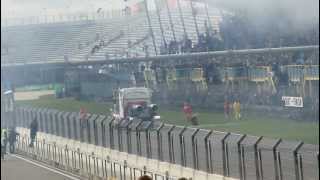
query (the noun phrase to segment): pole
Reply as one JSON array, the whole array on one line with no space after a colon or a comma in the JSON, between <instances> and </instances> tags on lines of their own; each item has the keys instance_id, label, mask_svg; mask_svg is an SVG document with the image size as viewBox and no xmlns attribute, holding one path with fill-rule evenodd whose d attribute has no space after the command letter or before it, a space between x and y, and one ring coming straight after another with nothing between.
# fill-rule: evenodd
<instances>
[{"instance_id":1,"label":"pole","mask_svg":"<svg viewBox=\"0 0 320 180\"><path fill-rule=\"evenodd\" d=\"M275 178L275 180L279 180L280 178L279 173L280 175L279 170L279 165L278 161L279 163L278 158L279 158L277 152L277 148L280 144L282 141L282 139L281 139L277 140L277 141L272 148L274 161Z\"/></svg>"},{"instance_id":2,"label":"pole","mask_svg":"<svg viewBox=\"0 0 320 180\"><path fill-rule=\"evenodd\" d=\"M163 42L165 45L167 44L166 41L164 34L164 31L161 19L159 6L158 1L159 0L154 0L157 14L158 18L159 24L160 29Z\"/></svg>"},{"instance_id":3,"label":"pole","mask_svg":"<svg viewBox=\"0 0 320 180\"><path fill-rule=\"evenodd\" d=\"M199 37L200 35L199 30L197 22L196 16L195 12L196 14L193 4L193 0L190 0L190 4L192 12L193 19L195 24L195 27L198 39L199 41Z\"/></svg>"},{"instance_id":4,"label":"pole","mask_svg":"<svg viewBox=\"0 0 320 180\"><path fill-rule=\"evenodd\" d=\"M168 16L170 24L173 37L174 41L176 41L176 37L174 27L172 18L169 6L167 0L164 0L165 2L168 14Z\"/></svg>"},{"instance_id":5,"label":"pole","mask_svg":"<svg viewBox=\"0 0 320 180\"><path fill-rule=\"evenodd\" d=\"M187 36L187 34L184 20L182 11L180 1L181 0L177 0L177 2L179 13L180 19L183 27L184 35L185 36Z\"/></svg>"},{"instance_id":6,"label":"pole","mask_svg":"<svg viewBox=\"0 0 320 180\"><path fill-rule=\"evenodd\" d=\"M151 23L151 21L148 9L147 0L144 0L144 4L147 18L149 27L149 31L151 35L154 48L155 52L155 55L157 55L157 49L154 35Z\"/></svg>"},{"instance_id":7,"label":"pole","mask_svg":"<svg viewBox=\"0 0 320 180\"><path fill-rule=\"evenodd\" d=\"M208 8L209 4L208 6L208 0L204 0L206 14L208 22L209 27L212 28L213 28L210 17Z\"/></svg>"}]
</instances>

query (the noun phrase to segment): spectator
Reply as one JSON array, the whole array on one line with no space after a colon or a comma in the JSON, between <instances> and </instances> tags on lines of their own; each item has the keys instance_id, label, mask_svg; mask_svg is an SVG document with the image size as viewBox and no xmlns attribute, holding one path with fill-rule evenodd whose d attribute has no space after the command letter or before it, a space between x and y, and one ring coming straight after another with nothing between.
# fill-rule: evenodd
<instances>
[{"instance_id":1,"label":"spectator","mask_svg":"<svg viewBox=\"0 0 320 180\"><path fill-rule=\"evenodd\" d=\"M98 41L100 37L99 33L96 33L95 41Z\"/></svg>"},{"instance_id":2,"label":"spectator","mask_svg":"<svg viewBox=\"0 0 320 180\"><path fill-rule=\"evenodd\" d=\"M105 54L105 60L109 60L109 53L107 51Z\"/></svg>"},{"instance_id":3,"label":"spectator","mask_svg":"<svg viewBox=\"0 0 320 180\"><path fill-rule=\"evenodd\" d=\"M183 111L185 115L187 121L191 121L193 112L192 110L192 106L187 102L184 102L183 109Z\"/></svg>"},{"instance_id":4,"label":"spectator","mask_svg":"<svg viewBox=\"0 0 320 180\"><path fill-rule=\"evenodd\" d=\"M160 46L160 55L163 55L168 53L167 50L167 45L168 44L164 43Z\"/></svg>"},{"instance_id":5,"label":"spectator","mask_svg":"<svg viewBox=\"0 0 320 180\"><path fill-rule=\"evenodd\" d=\"M83 107L81 107L80 110L79 114L81 127L84 128L86 127L86 123L87 113L86 109Z\"/></svg>"},{"instance_id":6,"label":"spectator","mask_svg":"<svg viewBox=\"0 0 320 180\"><path fill-rule=\"evenodd\" d=\"M237 104L235 100L233 103L233 108L232 106L233 111L234 119L237 120L237 113L236 108Z\"/></svg>"},{"instance_id":7,"label":"spectator","mask_svg":"<svg viewBox=\"0 0 320 180\"><path fill-rule=\"evenodd\" d=\"M235 116L235 120L240 120L241 116L240 111L240 101L238 100L236 100L233 105L234 114Z\"/></svg>"},{"instance_id":8,"label":"spectator","mask_svg":"<svg viewBox=\"0 0 320 180\"><path fill-rule=\"evenodd\" d=\"M11 127L9 131L9 138L8 136L9 145L10 153L14 153L15 151L15 144L17 136L19 136L19 133L17 133L14 127Z\"/></svg>"},{"instance_id":9,"label":"spectator","mask_svg":"<svg viewBox=\"0 0 320 180\"><path fill-rule=\"evenodd\" d=\"M228 100L225 100L224 105L224 111L225 119L229 119L230 110L230 106Z\"/></svg>"},{"instance_id":10,"label":"spectator","mask_svg":"<svg viewBox=\"0 0 320 180\"><path fill-rule=\"evenodd\" d=\"M128 40L127 43L128 48L129 48L133 45L132 44L131 40Z\"/></svg>"},{"instance_id":11,"label":"spectator","mask_svg":"<svg viewBox=\"0 0 320 180\"><path fill-rule=\"evenodd\" d=\"M34 118L30 125L30 135L31 141L29 146L32 147L34 147L34 142L37 134L38 128L38 123L36 118Z\"/></svg>"},{"instance_id":12,"label":"spectator","mask_svg":"<svg viewBox=\"0 0 320 180\"><path fill-rule=\"evenodd\" d=\"M8 138L7 134L7 130L5 129L1 129L1 159L4 159L4 155L6 154L7 144Z\"/></svg>"},{"instance_id":13,"label":"spectator","mask_svg":"<svg viewBox=\"0 0 320 180\"><path fill-rule=\"evenodd\" d=\"M100 47L104 47L105 45L105 43L103 39L101 40L100 41Z\"/></svg>"},{"instance_id":14,"label":"spectator","mask_svg":"<svg viewBox=\"0 0 320 180\"><path fill-rule=\"evenodd\" d=\"M145 42L143 46L143 50L145 53L145 57L149 57L149 49L148 51L149 48L147 44Z\"/></svg>"},{"instance_id":15,"label":"spectator","mask_svg":"<svg viewBox=\"0 0 320 180\"><path fill-rule=\"evenodd\" d=\"M178 180L188 180L187 178L184 177L179 178ZM189 179L190 180L190 179Z\"/></svg>"},{"instance_id":16,"label":"spectator","mask_svg":"<svg viewBox=\"0 0 320 180\"><path fill-rule=\"evenodd\" d=\"M182 44L181 53L191 52L192 44L191 38L190 40L186 34L183 39Z\"/></svg>"},{"instance_id":17,"label":"spectator","mask_svg":"<svg viewBox=\"0 0 320 180\"><path fill-rule=\"evenodd\" d=\"M152 178L151 177L147 175L142 175L144 176L140 176L138 180L152 180Z\"/></svg>"}]
</instances>

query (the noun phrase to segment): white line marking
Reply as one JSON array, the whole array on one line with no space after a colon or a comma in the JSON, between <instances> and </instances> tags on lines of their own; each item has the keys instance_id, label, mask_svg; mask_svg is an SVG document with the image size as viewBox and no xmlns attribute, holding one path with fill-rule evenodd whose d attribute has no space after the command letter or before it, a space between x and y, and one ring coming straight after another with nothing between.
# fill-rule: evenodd
<instances>
[{"instance_id":1,"label":"white line marking","mask_svg":"<svg viewBox=\"0 0 320 180\"><path fill-rule=\"evenodd\" d=\"M10 155L12 156L25 161L36 166L40 167L55 173L59 174L68 178L72 180L80 180L80 179L69 175L56 170L45 166L41 165L29 160L19 156L15 155Z\"/></svg>"}]
</instances>

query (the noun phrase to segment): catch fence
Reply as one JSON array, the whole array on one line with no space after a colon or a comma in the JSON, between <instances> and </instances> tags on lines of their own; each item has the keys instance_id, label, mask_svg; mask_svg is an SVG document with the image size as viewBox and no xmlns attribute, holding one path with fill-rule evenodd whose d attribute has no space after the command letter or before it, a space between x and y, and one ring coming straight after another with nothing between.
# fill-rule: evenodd
<instances>
[{"instance_id":1,"label":"catch fence","mask_svg":"<svg viewBox=\"0 0 320 180\"><path fill-rule=\"evenodd\" d=\"M65 112L48 109L42 109L23 107L16 107L14 115L9 116L15 120L16 127L21 127L28 128L33 118L37 117L39 125L39 131L45 133L67 138L86 143L148 158L180 165L212 174L218 174L243 180L249 179L264 180L272 179L279 180L314 180L319 178L319 150L317 145L312 145L301 142L286 141L281 139L276 139L208 130L164 124L159 122L154 123L139 121L123 121L119 123L115 123L111 118L103 115L90 114L84 124L79 120L78 113L70 112ZM9 127L14 121L10 118L4 118L8 121L2 121L2 124Z\"/></svg>"}]
</instances>

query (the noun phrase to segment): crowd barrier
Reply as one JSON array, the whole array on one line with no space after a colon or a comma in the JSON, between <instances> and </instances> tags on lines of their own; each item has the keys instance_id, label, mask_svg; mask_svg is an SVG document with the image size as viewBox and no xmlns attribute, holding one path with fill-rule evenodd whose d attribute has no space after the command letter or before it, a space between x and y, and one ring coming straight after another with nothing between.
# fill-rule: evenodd
<instances>
[{"instance_id":1,"label":"crowd barrier","mask_svg":"<svg viewBox=\"0 0 320 180\"><path fill-rule=\"evenodd\" d=\"M33 148L29 147L30 143L30 140L28 136L24 135L19 137L17 143L17 153L24 156L31 158L34 160L42 162L55 167L59 169L67 171L79 176L90 180L99 179L105 179L128 180L134 180L138 179L141 175L147 175L151 177L155 180L175 180L178 178L170 177L168 172L164 175L163 175L148 171L146 166L142 169L137 168L128 166L126 161L120 162L113 162L108 155L105 159L86 152L82 152L79 148L75 149L71 147L65 146L60 146L55 143L48 143L44 140L39 141L35 141Z\"/></svg>"},{"instance_id":2,"label":"crowd barrier","mask_svg":"<svg viewBox=\"0 0 320 180\"><path fill-rule=\"evenodd\" d=\"M285 141L281 139L274 139L224 132L177 126L160 123L153 124L140 121L126 122L124 121L119 124L115 124L112 119L106 116L93 114L89 114L84 126L80 122L78 113L57 111L57 110L22 107L17 107L13 116L17 127L28 128L32 120L37 117L39 125L39 131L59 137L63 137L84 143L132 154L150 159L154 159L172 164L176 164L211 174L217 174L242 180L249 179L265 180L270 179L282 180L291 179L302 180L307 179L313 180L319 178L319 150L317 145L312 145L301 142ZM6 126L10 126L11 121L9 119Z\"/></svg>"}]
</instances>

